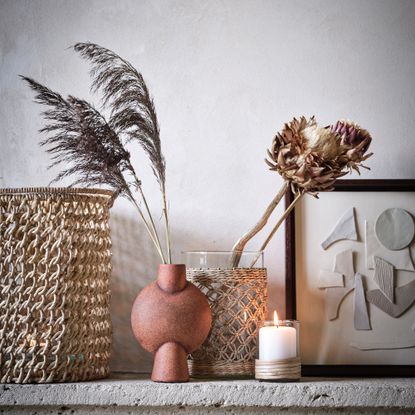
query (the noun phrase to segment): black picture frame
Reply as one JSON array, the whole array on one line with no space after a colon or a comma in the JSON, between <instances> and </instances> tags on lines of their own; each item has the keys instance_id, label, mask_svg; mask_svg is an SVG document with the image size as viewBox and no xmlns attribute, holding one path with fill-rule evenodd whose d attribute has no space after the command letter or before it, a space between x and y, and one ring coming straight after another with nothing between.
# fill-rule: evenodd
<instances>
[{"instance_id":1,"label":"black picture frame","mask_svg":"<svg viewBox=\"0 0 415 415\"><path fill-rule=\"evenodd\" d=\"M415 377L415 361L413 365L302 365L302 376L350 377ZM291 319L296 319L296 257L295 220L295 207L286 220L285 227L286 254L285 259L286 318ZM341 192L402 192L406 191L415 192L415 180L411 179L379 179L369 180L366 179L362 180L337 180L334 191ZM285 199L286 208L294 199L294 195L288 190Z\"/></svg>"}]
</instances>

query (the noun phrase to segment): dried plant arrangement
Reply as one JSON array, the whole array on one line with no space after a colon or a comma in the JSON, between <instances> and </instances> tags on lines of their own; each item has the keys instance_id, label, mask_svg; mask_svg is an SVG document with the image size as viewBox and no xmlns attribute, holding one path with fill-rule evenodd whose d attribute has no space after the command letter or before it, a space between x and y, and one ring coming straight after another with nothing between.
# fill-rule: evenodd
<instances>
[{"instance_id":1,"label":"dried plant arrangement","mask_svg":"<svg viewBox=\"0 0 415 415\"><path fill-rule=\"evenodd\" d=\"M331 191L335 182L338 178L354 171L360 174L359 168L370 169L361 163L369 158L373 153L367 153L372 139L368 131L351 121L338 121L332 126L322 127L318 125L314 117L308 119L302 116L298 119L294 118L291 122L285 124L282 130L274 138L271 148L268 152L268 157L265 161L271 170L277 172L283 179L283 185L269 205L260 219L253 227L236 242L233 248L232 267L238 267L241 254L248 242L265 227L271 215L285 194L290 188L295 196L293 201L287 208L277 222L261 246L260 251L264 250L281 225L304 194L308 194L318 197L318 193L322 191ZM255 259L252 266L256 263Z\"/></svg>"},{"instance_id":2,"label":"dried plant arrangement","mask_svg":"<svg viewBox=\"0 0 415 415\"><path fill-rule=\"evenodd\" d=\"M87 186L104 185L114 190L115 196L123 196L130 200L136 208L155 247L162 263L171 263L172 259L166 190L166 163L161 149L160 130L153 100L142 75L128 62L110 50L92 43L77 43L73 49L91 63L92 92L102 92L102 106L109 109L109 116L108 120L88 102L71 96L65 98L30 78L21 76L35 93L35 102L49 107L42 114L46 122L40 132L47 135L41 143L53 157L51 166L62 165L66 166L52 182L75 175L76 179L71 185L82 184ZM125 147L130 143L138 143L149 158L150 165L161 190L166 244L167 248L163 249L157 228L141 183L130 160L130 154Z\"/></svg>"}]
</instances>

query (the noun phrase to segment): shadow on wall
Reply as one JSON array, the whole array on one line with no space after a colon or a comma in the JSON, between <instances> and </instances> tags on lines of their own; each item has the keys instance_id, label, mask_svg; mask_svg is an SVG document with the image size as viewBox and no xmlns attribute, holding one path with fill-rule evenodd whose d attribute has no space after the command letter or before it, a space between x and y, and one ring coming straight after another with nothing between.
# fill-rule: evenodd
<instances>
[{"instance_id":1,"label":"shadow on wall","mask_svg":"<svg viewBox=\"0 0 415 415\"><path fill-rule=\"evenodd\" d=\"M111 371L122 372L150 373L152 368L152 355L144 350L137 342L132 332L130 318L133 302L140 291L147 285L156 279L158 266L160 262L159 258L148 237L144 226L136 217L120 212L111 212L110 222L112 242L112 267L111 290L111 315L113 327L113 349L110 364ZM186 241L179 246L201 246L203 239L193 235L181 235L172 229L176 241Z\"/></svg>"},{"instance_id":2,"label":"shadow on wall","mask_svg":"<svg viewBox=\"0 0 415 415\"><path fill-rule=\"evenodd\" d=\"M141 348L134 336L131 328L130 317L132 305L138 293L147 285L155 280L159 263L159 258L148 237L143 224L136 217L120 212L112 212L110 221L113 253L112 260L111 299L111 315L113 327L113 350L110 365L111 371L120 372L150 373L152 366L152 355ZM202 237L194 233L188 234L181 234L175 230L171 230L175 237L174 242L186 249L196 247L205 246L206 242ZM269 294L273 298L275 291L282 293L282 288L277 282L269 282L268 286ZM281 306L278 311L283 317L284 313ZM275 308L274 300L271 309Z\"/></svg>"},{"instance_id":3,"label":"shadow on wall","mask_svg":"<svg viewBox=\"0 0 415 415\"><path fill-rule=\"evenodd\" d=\"M119 212L111 212L110 224L111 228L112 250L111 303L111 317L113 329L112 348L112 354L110 364L111 372L126 372L151 373L153 359L151 353L146 352L138 343L132 332L130 319L133 302L140 291L147 285L155 280L157 276L157 271L160 260L148 236L144 226L138 218ZM193 233L189 235L178 234L173 229L174 241L182 241L184 248L201 246L201 240Z\"/></svg>"},{"instance_id":4,"label":"shadow on wall","mask_svg":"<svg viewBox=\"0 0 415 415\"><path fill-rule=\"evenodd\" d=\"M111 371L150 373L152 364L152 355L140 347L131 330L130 317L131 309L135 298L141 289L151 282L155 280L159 262L157 254L152 250L153 246L147 240L147 235L143 226L134 218L113 213L110 222L113 248L111 290L111 315L113 327L113 351L110 363Z\"/></svg>"}]
</instances>

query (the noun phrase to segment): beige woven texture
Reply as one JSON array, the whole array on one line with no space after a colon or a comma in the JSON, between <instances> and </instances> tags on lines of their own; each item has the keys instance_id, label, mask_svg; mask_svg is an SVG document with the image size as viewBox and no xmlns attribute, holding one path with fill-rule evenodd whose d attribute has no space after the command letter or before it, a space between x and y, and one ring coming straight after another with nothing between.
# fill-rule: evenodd
<instances>
[{"instance_id":1,"label":"beige woven texture","mask_svg":"<svg viewBox=\"0 0 415 415\"><path fill-rule=\"evenodd\" d=\"M35 383L75 381L103 378L108 374L111 343L111 324L109 310L110 293L109 288L111 249L109 225L109 208L112 202L113 192L93 189L32 188L28 189L0 189L0 382L5 383Z\"/></svg>"},{"instance_id":2,"label":"beige woven texture","mask_svg":"<svg viewBox=\"0 0 415 415\"><path fill-rule=\"evenodd\" d=\"M265 320L267 312L267 281L266 268L236 268L234 269L187 269L187 279L196 285L207 297L211 307L213 319L212 328L208 337L200 349L190 356L188 362L190 375L194 377L254 377L257 342L258 322Z\"/></svg>"},{"instance_id":3,"label":"beige woven texture","mask_svg":"<svg viewBox=\"0 0 415 415\"><path fill-rule=\"evenodd\" d=\"M255 365L255 379L272 380L297 380L301 378L301 363L300 358L297 357L295 358L280 360L256 360Z\"/></svg>"}]
</instances>

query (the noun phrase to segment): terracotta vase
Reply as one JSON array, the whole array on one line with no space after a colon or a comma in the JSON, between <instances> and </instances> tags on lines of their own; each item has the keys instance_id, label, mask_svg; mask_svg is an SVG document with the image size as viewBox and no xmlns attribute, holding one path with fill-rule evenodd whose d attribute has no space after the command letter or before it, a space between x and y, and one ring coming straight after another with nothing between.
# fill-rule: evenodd
<instances>
[{"instance_id":1,"label":"terracotta vase","mask_svg":"<svg viewBox=\"0 0 415 415\"><path fill-rule=\"evenodd\" d=\"M210 306L204 294L191 283L186 281L186 269L184 264L163 264L159 266L157 280L143 289L137 297L133 305L131 316L132 328L135 336L144 349L154 354L154 361L151 379L156 382L185 382L189 380L189 375L187 363L187 355L198 349L208 335L212 321Z\"/></svg>"}]
</instances>

